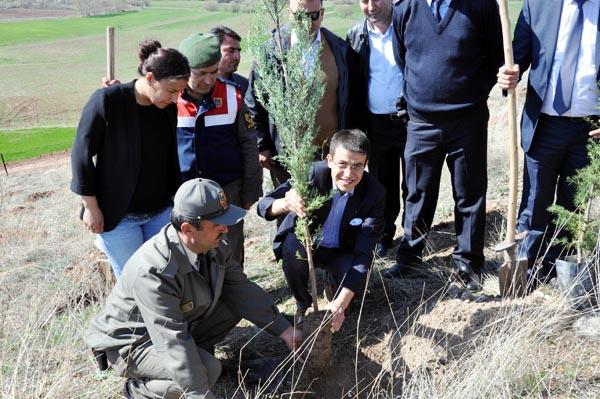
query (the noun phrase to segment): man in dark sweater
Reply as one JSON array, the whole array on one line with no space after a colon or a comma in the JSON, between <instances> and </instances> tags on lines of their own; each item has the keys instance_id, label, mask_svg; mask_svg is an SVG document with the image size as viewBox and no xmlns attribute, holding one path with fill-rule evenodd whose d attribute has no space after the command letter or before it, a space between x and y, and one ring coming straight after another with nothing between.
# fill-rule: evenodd
<instances>
[{"instance_id":1,"label":"man in dark sweater","mask_svg":"<svg viewBox=\"0 0 600 399\"><path fill-rule=\"evenodd\" d=\"M419 264L436 208L442 167L445 159L450 171L455 205L455 225L457 240L453 258L461 277L469 289L474 290L479 286L479 272L485 260L483 256L487 178L486 167L487 128L489 114L486 102L490 91L495 83L497 69L502 63L502 48L501 27L496 0L405 0L395 5L393 25L398 44L397 53L405 79L403 92L407 102L409 115L406 155L408 193L404 224L404 233L397 255L397 263L385 272L386 277L400 277L407 267Z\"/></svg>"}]
</instances>

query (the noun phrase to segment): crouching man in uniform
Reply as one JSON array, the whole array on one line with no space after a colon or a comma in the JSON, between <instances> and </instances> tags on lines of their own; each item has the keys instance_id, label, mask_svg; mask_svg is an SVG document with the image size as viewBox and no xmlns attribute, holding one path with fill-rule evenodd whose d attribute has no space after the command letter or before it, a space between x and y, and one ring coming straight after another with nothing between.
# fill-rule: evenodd
<instances>
[{"instance_id":1,"label":"crouching man in uniform","mask_svg":"<svg viewBox=\"0 0 600 399\"><path fill-rule=\"evenodd\" d=\"M93 349L101 367L112 366L119 375L128 378L124 390L127 397L134 398L214 398L211 390L221 371L221 364L214 356L214 347L243 317L279 337L292 349L301 343L302 338L278 311L268 294L247 278L239 264L231 259L231 252L222 238L229 226L237 223L246 215L244 210L228 203L222 188L214 181L198 178L186 181L175 194L171 222L136 252L127 263L102 312L93 319L85 335L86 343Z\"/></svg>"},{"instance_id":2,"label":"crouching man in uniform","mask_svg":"<svg viewBox=\"0 0 600 399\"><path fill-rule=\"evenodd\" d=\"M381 184L364 170L367 164L370 146L367 136L360 130L340 130L333 135L326 160L313 163L309 183L322 195L333 193L333 197L314 213L315 225L322 226L322 237L314 254L315 263L327 271L337 295L325 308L333 312L332 331L338 331L344 320L346 310L355 296L361 296L365 288L367 274L372 264L374 248L381 235L385 204L385 190ZM297 218L306 216L305 203L287 181L258 202L257 209L259 216L271 221L281 215L286 215L279 227L273 243L273 249L277 259L282 260L285 277L297 304L296 323L300 324L307 310L312 305L312 297L308 290L308 265L305 248L294 232Z\"/></svg>"}]
</instances>

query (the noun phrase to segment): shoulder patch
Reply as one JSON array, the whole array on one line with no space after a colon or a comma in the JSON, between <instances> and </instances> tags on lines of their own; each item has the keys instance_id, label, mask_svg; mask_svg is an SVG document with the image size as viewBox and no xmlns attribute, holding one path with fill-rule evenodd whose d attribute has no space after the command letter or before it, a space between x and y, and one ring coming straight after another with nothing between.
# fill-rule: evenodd
<instances>
[{"instance_id":1,"label":"shoulder patch","mask_svg":"<svg viewBox=\"0 0 600 399\"><path fill-rule=\"evenodd\" d=\"M191 301L184 303L180 304L180 309L182 313L187 313L194 309L194 305L193 301L189 300Z\"/></svg>"},{"instance_id":2,"label":"shoulder patch","mask_svg":"<svg viewBox=\"0 0 600 399\"><path fill-rule=\"evenodd\" d=\"M245 111L243 114L245 124L246 124L247 129L254 129L256 125L249 113L248 111Z\"/></svg>"}]
</instances>

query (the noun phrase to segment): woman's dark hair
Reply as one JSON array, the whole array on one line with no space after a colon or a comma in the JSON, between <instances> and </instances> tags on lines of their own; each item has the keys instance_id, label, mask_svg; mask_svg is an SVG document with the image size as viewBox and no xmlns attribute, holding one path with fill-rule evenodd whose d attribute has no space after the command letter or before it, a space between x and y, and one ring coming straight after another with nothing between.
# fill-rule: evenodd
<instances>
[{"instance_id":1,"label":"woman's dark hair","mask_svg":"<svg viewBox=\"0 0 600 399\"><path fill-rule=\"evenodd\" d=\"M163 49L159 41L151 39L147 39L140 43L138 55L140 62L138 69L139 74L143 76L148 72L151 72L156 80L169 79L188 79L190 74L190 70L188 62L185 56L175 49Z\"/></svg>"}]
</instances>

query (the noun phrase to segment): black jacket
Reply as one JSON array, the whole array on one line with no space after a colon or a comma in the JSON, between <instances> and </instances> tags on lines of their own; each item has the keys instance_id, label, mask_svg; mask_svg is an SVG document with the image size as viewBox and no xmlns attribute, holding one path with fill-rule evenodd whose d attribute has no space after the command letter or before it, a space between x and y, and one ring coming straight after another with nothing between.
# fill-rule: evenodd
<instances>
[{"instance_id":1,"label":"black jacket","mask_svg":"<svg viewBox=\"0 0 600 399\"><path fill-rule=\"evenodd\" d=\"M362 179L347 202L340 225L340 250L354 255L351 268L346 280L349 285L363 285L366 280L366 275L372 263L374 248L382 233L385 202L385 189L376 179L365 171ZM330 169L325 161L314 162L310 177L310 185L316 188L321 195L325 195L331 192L333 184ZM293 213L288 213L279 226L273 244L273 250L277 259L282 259L282 244L287 234L294 231L297 215ZM289 180L260 200L257 206L257 211L260 216L268 220L267 213L275 199L284 198L286 192L292 188ZM313 216L317 226L323 225L328 216L333 202L330 198Z\"/></svg>"},{"instance_id":2,"label":"black jacket","mask_svg":"<svg viewBox=\"0 0 600 399\"><path fill-rule=\"evenodd\" d=\"M350 49L347 43L336 35L325 28L321 27L320 31L322 36L328 43L333 53L337 67L339 76L338 83L338 113L337 117L338 123L338 130L351 127L350 95L351 73L349 69L351 53ZM273 155L281 153L282 146L277 129L268 113L257 98L257 94L254 87L254 81L260 78L254 66L250 72L249 81L249 87L246 93L245 99L246 105L255 124L258 136L259 151L270 150ZM289 35L283 35L284 39L282 44L285 49L289 48ZM270 43L274 43L272 38Z\"/></svg>"},{"instance_id":3,"label":"black jacket","mask_svg":"<svg viewBox=\"0 0 600 399\"><path fill-rule=\"evenodd\" d=\"M141 165L141 135L134 91L135 80L128 83L115 85L95 91L83 109L71 153L72 178L71 189L74 193L84 196L96 196L100 208L104 217L104 231L112 231L126 213L135 190ZM176 137L177 113L176 105L172 104L162 110L171 128L168 133L172 139L172 152L169 157L169 165L165 165L170 173L169 184L170 196L174 195L179 185L179 167ZM96 165L92 160L97 155Z\"/></svg>"}]
</instances>

